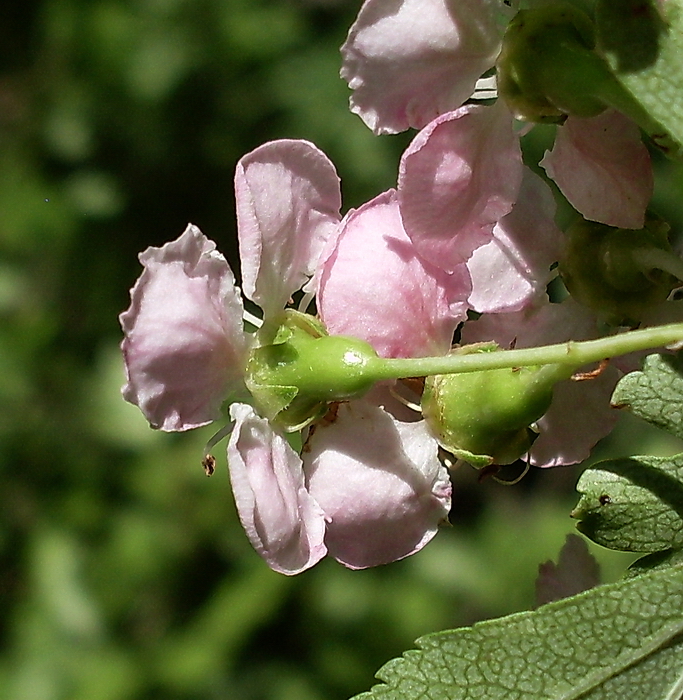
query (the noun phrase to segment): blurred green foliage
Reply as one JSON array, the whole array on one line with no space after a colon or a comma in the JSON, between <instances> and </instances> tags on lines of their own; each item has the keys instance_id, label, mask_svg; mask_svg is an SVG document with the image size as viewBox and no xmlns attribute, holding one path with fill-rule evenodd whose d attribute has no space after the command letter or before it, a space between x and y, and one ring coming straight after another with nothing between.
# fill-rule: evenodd
<instances>
[{"instance_id":1,"label":"blurred green foliage","mask_svg":"<svg viewBox=\"0 0 683 700\"><path fill-rule=\"evenodd\" d=\"M409 136L375 138L347 109L347 89L338 77L339 49L358 4L314 0L31 0L1 4L0 30L0 697L16 700L313 700L344 698L369 687L376 669L424 633L530 607L537 564L556 555L572 523L568 517L577 470L537 473L519 487L507 490L493 483L477 484L474 472L457 473L453 525L417 556L377 570L350 572L330 560L294 580L272 573L251 549L237 521L224 465L212 480L205 477L199 460L210 429L179 436L152 432L136 409L122 402L117 314L128 305L128 290L139 273L136 253L176 237L191 220L216 242L237 268L231 174L238 158L268 138L312 139L334 160L342 178L346 207L356 206L395 183L398 155ZM614 579L629 561L616 555L602 562L607 579ZM634 445L614 438L611 444L626 453ZM671 185L662 201L671 202L681 187ZM635 428L621 433L634 440Z\"/></svg>"}]
</instances>

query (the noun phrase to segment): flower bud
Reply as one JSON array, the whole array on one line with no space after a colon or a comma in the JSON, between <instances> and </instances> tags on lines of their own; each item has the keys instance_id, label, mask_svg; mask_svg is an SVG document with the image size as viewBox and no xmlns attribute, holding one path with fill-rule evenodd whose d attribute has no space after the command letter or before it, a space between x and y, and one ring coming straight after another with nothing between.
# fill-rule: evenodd
<instances>
[{"instance_id":1,"label":"flower bud","mask_svg":"<svg viewBox=\"0 0 683 700\"><path fill-rule=\"evenodd\" d=\"M536 8L519 11L510 23L503 39L503 44L497 63L499 94L518 118L534 122L563 122L567 115L591 117L601 114L606 105L598 96L605 81L612 81L609 68L601 56L595 52L595 34L592 22L586 14L570 3L559 2Z\"/></svg>"},{"instance_id":2,"label":"flower bud","mask_svg":"<svg viewBox=\"0 0 683 700\"><path fill-rule=\"evenodd\" d=\"M537 434L529 427L547 411L552 398L552 390L557 376L548 377L542 368L523 367L515 369L498 369L427 377L422 402L422 412L432 432L442 447L456 456L479 468L492 464L509 464L528 452Z\"/></svg>"},{"instance_id":3,"label":"flower bud","mask_svg":"<svg viewBox=\"0 0 683 700\"><path fill-rule=\"evenodd\" d=\"M247 368L247 385L261 413L270 420L274 420L286 431L297 431L326 413L328 403L359 398L371 388L375 381L368 367L378 355L367 342L352 337L328 335L322 324L308 315L288 309L284 323L278 331L273 343L255 348L251 353Z\"/></svg>"},{"instance_id":4,"label":"flower bud","mask_svg":"<svg viewBox=\"0 0 683 700\"><path fill-rule=\"evenodd\" d=\"M658 268L653 260L662 256L674 256L667 235L670 226L662 220L648 213L645 227L637 230L615 228L599 223L580 220L567 230L568 239L564 255L559 264L560 273L567 288L576 301L598 313L607 323L617 326L637 326L646 309L665 301L672 289L681 284L676 277Z\"/></svg>"}]
</instances>

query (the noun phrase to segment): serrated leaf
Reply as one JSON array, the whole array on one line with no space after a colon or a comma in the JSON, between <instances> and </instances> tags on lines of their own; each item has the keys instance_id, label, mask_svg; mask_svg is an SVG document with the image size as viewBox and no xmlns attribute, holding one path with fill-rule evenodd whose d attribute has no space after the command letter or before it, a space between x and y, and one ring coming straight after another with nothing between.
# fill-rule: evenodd
<instances>
[{"instance_id":1,"label":"serrated leaf","mask_svg":"<svg viewBox=\"0 0 683 700\"><path fill-rule=\"evenodd\" d=\"M683 438L683 354L679 353L677 355L655 354L646 357L642 371L632 372L621 379L612 395L612 404L619 408L626 408L650 423L671 433L677 437Z\"/></svg>"},{"instance_id":2,"label":"serrated leaf","mask_svg":"<svg viewBox=\"0 0 683 700\"><path fill-rule=\"evenodd\" d=\"M643 0L602 0L597 4L596 19L600 46L618 80L631 94L655 122L659 123L666 133L650 134L656 142L662 141L662 146L677 156L681 156L683 140L683 3L679 0L667 0L663 2ZM675 143L667 144L666 136L670 137Z\"/></svg>"},{"instance_id":3,"label":"serrated leaf","mask_svg":"<svg viewBox=\"0 0 683 700\"><path fill-rule=\"evenodd\" d=\"M674 565L683 564L683 550L669 550L655 552L642 557L631 564L625 575L626 579L641 575L646 572L661 569L668 568Z\"/></svg>"},{"instance_id":4,"label":"serrated leaf","mask_svg":"<svg viewBox=\"0 0 683 700\"><path fill-rule=\"evenodd\" d=\"M614 584L598 587L574 597L544 606L534 611L476 624L472 627L429 635L417 641L418 650L409 652L385 665L377 676L386 683L358 696L359 700L580 700L679 700L683 685L683 566L678 565Z\"/></svg>"},{"instance_id":5,"label":"serrated leaf","mask_svg":"<svg viewBox=\"0 0 683 700\"><path fill-rule=\"evenodd\" d=\"M577 527L585 535L599 544L612 549L639 552L654 552L683 546L683 454L668 458L646 457L623 458L601 462L582 473L576 487L581 497L571 516L579 520Z\"/></svg>"}]
</instances>

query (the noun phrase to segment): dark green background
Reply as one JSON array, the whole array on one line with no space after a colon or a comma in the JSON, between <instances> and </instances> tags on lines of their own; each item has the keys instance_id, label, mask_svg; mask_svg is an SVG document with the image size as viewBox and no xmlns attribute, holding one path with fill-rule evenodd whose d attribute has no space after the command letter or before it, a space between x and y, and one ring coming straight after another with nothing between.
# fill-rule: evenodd
<instances>
[{"instance_id":1,"label":"dark green background","mask_svg":"<svg viewBox=\"0 0 683 700\"><path fill-rule=\"evenodd\" d=\"M479 485L471 469L456 474L453 521L419 556L377 570L350 572L329 560L293 580L271 572L252 550L236 519L223 455L214 478L206 479L199 461L211 428L183 436L152 432L136 409L122 402L118 315L128 304L128 291L140 271L137 252L177 237L190 220L215 240L237 270L232 177L237 158L269 138L305 138L317 143L338 165L347 210L394 184L399 153L409 136L375 138L347 108L347 87L338 77L339 47L358 8L358 3L248 0L16 0L0 6L0 697L10 700L317 700L348 697L369 687L375 670L420 634L531 606L537 564L555 555L573 524L568 517L578 468L538 472L511 490L490 482ZM667 449L632 426L610 442L613 453ZM681 175L664 164L659 197L664 210L674 211ZM614 579L626 564L618 555L605 561L606 578Z\"/></svg>"}]
</instances>

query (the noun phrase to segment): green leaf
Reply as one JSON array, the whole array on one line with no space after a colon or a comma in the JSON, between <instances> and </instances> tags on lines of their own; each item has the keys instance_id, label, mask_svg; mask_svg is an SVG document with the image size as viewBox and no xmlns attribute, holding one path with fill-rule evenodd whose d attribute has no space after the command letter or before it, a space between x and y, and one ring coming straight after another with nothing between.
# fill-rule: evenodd
<instances>
[{"instance_id":1,"label":"green leaf","mask_svg":"<svg viewBox=\"0 0 683 700\"><path fill-rule=\"evenodd\" d=\"M681 155L683 140L683 0L668 0L659 4L654 0L599 0L596 9L596 23L600 47L617 79L635 99L653 121L662 126L664 131L650 129L647 124L639 123L663 148L673 154Z\"/></svg>"},{"instance_id":2,"label":"green leaf","mask_svg":"<svg viewBox=\"0 0 683 700\"><path fill-rule=\"evenodd\" d=\"M630 409L634 414L656 426L665 430L680 438L683 438L683 354L673 355L649 355L645 360L642 371L629 373L619 382L612 396L612 404L617 407Z\"/></svg>"},{"instance_id":3,"label":"green leaf","mask_svg":"<svg viewBox=\"0 0 683 700\"><path fill-rule=\"evenodd\" d=\"M577 527L584 534L599 544L612 549L639 552L653 552L683 546L683 454L669 458L637 457L604 461L585 471L580 478L576 488L582 496L571 515L579 520Z\"/></svg>"},{"instance_id":4,"label":"green leaf","mask_svg":"<svg viewBox=\"0 0 683 700\"><path fill-rule=\"evenodd\" d=\"M472 627L429 635L416 641L420 650L408 652L385 665L377 675L384 683L357 697L363 700L539 700L678 700L683 690L683 564L645 574L629 580L596 588L574 597L544 606L537 610L477 624Z\"/></svg>"}]
</instances>

